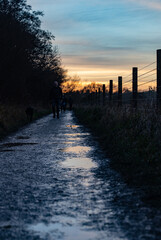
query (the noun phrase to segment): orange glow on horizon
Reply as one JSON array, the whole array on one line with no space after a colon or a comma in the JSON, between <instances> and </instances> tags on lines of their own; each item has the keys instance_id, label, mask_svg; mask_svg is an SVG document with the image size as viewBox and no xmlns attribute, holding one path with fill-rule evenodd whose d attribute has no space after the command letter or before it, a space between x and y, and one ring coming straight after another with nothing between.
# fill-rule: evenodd
<instances>
[{"instance_id":1,"label":"orange glow on horizon","mask_svg":"<svg viewBox=\"0 0 161 240\"><path fill-rule=\"evenodd\" d=\"M75 81L70 80L66 82L65 82L62 84L63 92L66 93L70 91L82 91L82 89L85 93L88 90L90 90L90 92L98 90L100 88L101 92L103 88L103 84L105 84L106 90L109 91L109 83L108 79L105 83L105 81L89 81L85 80L85 81L82 80L74 82ZM140 92L149 91L149 87L153 88L152 89L152 90L156 90L156 83L154 82L150 83L145 84L147 85L141 86L139 88L139 83L138 86L138 92ZM132 83L129 83L125 85L123 83L123 92L125 92L127 90L132 91ZM113 91L114 93L117 92L118 88L118 82L113 81Z\"/></svg>"},{"instance_id":2,"label":"orange glow on horizon","mask_svg":"<svg viewBox=\"0 0 161 240\"><path fill-rule=\"evenodd\" d=\"M69 79L76 77L74 76L79 76L79 81L75 82L75 90L79 91L91 84L95 83L96 85L102 85L105 84L107 91L109 88L109 80L113 80L114 90L115 93L117 91L118 83L118 76L122 76L123 84L122 83L123 91L125 90L123 89L129 89L129 91L132 91L132 66L107 66L103 66L97 65L92 67L91 65L82 65L76 64L78 63L72 64L69 60L68 65L68 71ZM144 78L143 80L138 78L138 91L148 91L151 86L154 90L156 86L156 82L148 82L149 80L153 80L150 78L156 78L156 76L150 77L150 76L146 79ZM140 72L138 67L138 75L143 74L145 73L143 72L148 70L146 69ZM140 65L140 69L145 66L145 64L141 64L143 65ZM142 84L147 81L147 83L148 84L142 85ZM65 88L67 83L65 84ZM101 90L102 90L102 86L101 86Z\"/></svg>"}]
</instances>

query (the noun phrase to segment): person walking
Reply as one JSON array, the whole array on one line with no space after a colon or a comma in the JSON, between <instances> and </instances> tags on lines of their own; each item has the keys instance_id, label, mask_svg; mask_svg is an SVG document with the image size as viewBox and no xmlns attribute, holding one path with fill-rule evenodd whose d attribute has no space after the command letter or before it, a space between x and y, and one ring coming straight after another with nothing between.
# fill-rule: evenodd
<instances>
[{"instance_id":1,"label":"person walking","mask_svg":"<svg viewBox=\"0 0 161 240\"><path fill-rule=\"evenodd\" d=\"M67 99L65 95L62 96L61 107L61 113L64 109L64 113L66 111L67 101Z\"/></svg>"},{"instance_id":2,"label":"person walking","mask_svg":"<svg viewBox=\"0 0 161 240\"><path fill-rule=\"evenodd\" d=\"M50 92L50 101L52 105L53 117L54 119L57 112L57 118L59 118L59 111L60 101L62 98L62 90L59 86L57 81L54 81L54 84Z\"/></svg>"}]
</instances>

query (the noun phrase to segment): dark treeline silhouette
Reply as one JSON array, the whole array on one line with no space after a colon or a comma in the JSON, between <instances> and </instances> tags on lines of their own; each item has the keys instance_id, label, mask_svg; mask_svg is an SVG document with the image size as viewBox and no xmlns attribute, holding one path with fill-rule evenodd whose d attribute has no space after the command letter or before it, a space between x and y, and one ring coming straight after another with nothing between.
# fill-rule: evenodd
<instances>
[{"instance_id":1,"label":"dark treeline silhouette","mask_svg":"<svg viewBox=\"0 0 161 240\"><path fill-rule=\"evenodd\" d=\"M0 0L0 101L8 102L13 101L17 103L32 101L33 102L44 102L48 101L50 88L54 81L63 82L66 72L62 69L60 57L56 48L53 48L52 43L54 37L50 32L42 30L40 18L43 14L38 11L32 11L31 6L27 5L26 0Z\"/></svg>"}]
</instances>

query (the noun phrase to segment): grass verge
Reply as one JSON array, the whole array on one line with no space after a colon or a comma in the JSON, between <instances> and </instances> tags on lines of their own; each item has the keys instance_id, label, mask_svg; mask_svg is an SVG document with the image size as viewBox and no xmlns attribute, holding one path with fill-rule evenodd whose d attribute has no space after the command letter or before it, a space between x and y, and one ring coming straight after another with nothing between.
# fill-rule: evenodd
<instances>
[{"instance_id":1,"label":"grass verge","mask_svg":"<svg viewBox=\"0 0 161 240\"><path fill-rule=\"evenodd\" d=\"M161 205L161 139L161 117L154 111L149 112L148 110L144 109L136 111L129 108L114 108L95 106L79 106L74 109L76 115L79 121L89 127L95 135L99 137L101 145L106 152L108 157L111 159L110 163L113 168L120 172L127 183L133 186L136 186L142 189L144 194L144 200L152 204Z\"/></svg>"},{"instance_id":2,"label":"grass verge","mask_svg":"<svg viewBox=\"0 0 161 240\"><path fill-rule=\"evenodd\" d=\"M0 139L1 139L10 133L27 124L28 124L28 122L25 111L26 107L22 105L14 105L0 104ZM50 113L51 112L50 109L43 107L39 106L35 106L34 109L34 113L33 120L35 120L41 117Z\"/></svg>"}]
</instances>

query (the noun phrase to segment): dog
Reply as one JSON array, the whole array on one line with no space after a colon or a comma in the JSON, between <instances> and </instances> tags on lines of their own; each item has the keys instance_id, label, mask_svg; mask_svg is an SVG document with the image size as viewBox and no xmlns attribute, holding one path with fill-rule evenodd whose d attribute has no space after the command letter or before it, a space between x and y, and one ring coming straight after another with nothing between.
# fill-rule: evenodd
<instances>
[{"instance_id":1,"label":"dog","mask_svg":"<svg viewBox=\"0 0 161 240\"><path fill-rule=\"evenodd\" d=\"M27 120L30 122L32 122L33 118L34 110L30 105L29 107L27 107L25 111L27 116Z\"/></svg>"}]
</instances>

